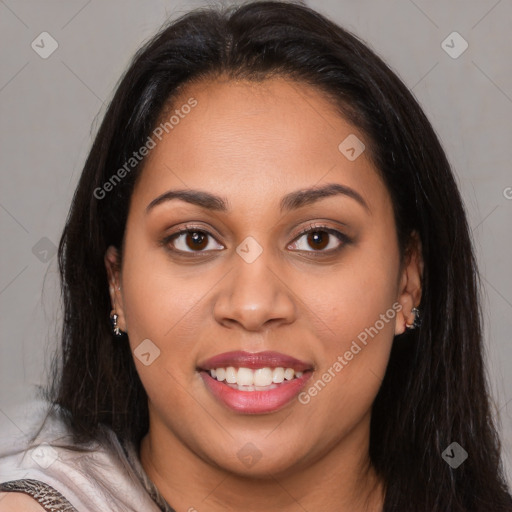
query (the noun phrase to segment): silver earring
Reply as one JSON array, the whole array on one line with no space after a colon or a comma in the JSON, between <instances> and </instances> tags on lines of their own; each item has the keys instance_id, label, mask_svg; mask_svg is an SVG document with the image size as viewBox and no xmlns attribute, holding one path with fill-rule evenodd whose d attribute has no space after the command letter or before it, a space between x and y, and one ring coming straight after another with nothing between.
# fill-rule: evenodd
<instances>
[{"instance_id":1,"label":"silver earring","mask_svg":"<svg viewBox=\"0 0 512 512\"><path fill-rule=\"evenodd\" d=\"M406 327L409 329L414 329L420 326L421 324L420 312L418 308L414 307L413 307L411 311L415 316L414 315L414 320L412 324L407 324L406 322Z\"/></svg>"},{"instance_id":2,"label":"silver earring","mask_svg":"<svg viewBox=\"0 0 512 512\"><path fill-rule=\"evenodd\" d=\"M118 325L118 316L113 310L110 316L110 317L112 329L113 332L116 337L120 337L124 334L120 329Z\"/></svg>"}]
</instances>

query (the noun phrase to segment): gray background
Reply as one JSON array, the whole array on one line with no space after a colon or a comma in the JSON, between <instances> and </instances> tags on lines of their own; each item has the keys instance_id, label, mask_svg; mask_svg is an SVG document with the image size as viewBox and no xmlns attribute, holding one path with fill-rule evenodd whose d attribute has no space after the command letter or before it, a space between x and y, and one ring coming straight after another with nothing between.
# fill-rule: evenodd
<instances>
[{"instance_id":1,"label":"gray background","mask_svg":"<svg viewBox=\"0 0 512 512\"><path fill-rule=\"evenodd\" d=\"M31 412L30 401L36 386L44 382L51 354L56 344L61 316L59 308L57 266L54 253L86 154L116 83L136 49L153 34L168 16L174 17L206 1L127 0L26 1L0 0L0 70L1 144L0 232L2 247L0 263L0 421L4 435L23 431ZM487 357L494 409L500 420L504 457L509 478L512 474L512 292L510 222L512 215L512 80L511 59L512 4L510 0L453 1L393 0L383 2L376 0L312 0L306 3L360 36L387 61L417 97L441 139L456 174L467 208L484 284L484 310ZM56 52L43 60L30 45L43 32L47 32L59 43ZM458 31L470 46L457 58L450 57L441 45L451 32ZM461 48L460 42L448 40L453 52Z\"/></svg>"}]
</instances>

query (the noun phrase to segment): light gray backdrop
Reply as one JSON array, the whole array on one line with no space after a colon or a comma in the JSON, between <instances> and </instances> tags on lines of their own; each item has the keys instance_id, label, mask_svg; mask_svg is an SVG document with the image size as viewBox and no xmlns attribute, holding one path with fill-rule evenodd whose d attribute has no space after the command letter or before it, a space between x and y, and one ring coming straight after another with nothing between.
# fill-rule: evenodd
<instances>
[{"instance_id":1,"label":"light gray backdrop","mask_svg":"<svg viewBox=\"0 0 512 512\"><path fill-rule=\"evenodd\" d=\"M3 436L22 432L31 410L29 405L35 386L44 382L49 356L56 342L60 318L55 250L81 169L102 115L116 83L138 46L153 34L167 17L174 17L206 1L118 0L29 1L0 0L0 117L1 149L0 229L2 247L0 265L1 344L0 349L0 420ZM465 200L483 278L487 355L495 410L500 420L508 476L512 474L512 284L512 248L510 223L512 216L512 75L511 62L512 2L508 0L387 0L311 0L307 3L360 36L391 65L419 100L444 144Z\"/></svg>"}]
</instances>

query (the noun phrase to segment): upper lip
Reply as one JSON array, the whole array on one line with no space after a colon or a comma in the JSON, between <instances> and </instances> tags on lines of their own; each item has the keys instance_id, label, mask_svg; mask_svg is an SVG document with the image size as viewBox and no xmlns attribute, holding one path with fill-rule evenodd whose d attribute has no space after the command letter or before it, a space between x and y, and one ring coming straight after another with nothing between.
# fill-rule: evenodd
<instances>
[{"instance_id":1,"label":"upper lip","mask_svg":"<svg viewBox=\"0 0 512 512\"><path fill-rule=\"evenodd\" d=\"M244 367L254 369L267 367L274 368L278 367L291 368L297 371L304 371L312 369L312 365L306 362L297 359L291 356L272 351L265 351L252 353L241 351L231 351L214 356L204 361L197 366L201 370L208 370L217 368L236 367Z\"/></svg>"}]
</instances>

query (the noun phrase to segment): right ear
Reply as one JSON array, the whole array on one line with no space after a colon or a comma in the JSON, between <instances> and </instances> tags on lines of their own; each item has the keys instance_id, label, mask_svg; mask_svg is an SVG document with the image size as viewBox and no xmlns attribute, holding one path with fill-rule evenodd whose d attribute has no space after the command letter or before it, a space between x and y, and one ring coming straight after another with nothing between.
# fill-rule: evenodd
<instances>
[{"instance_id":1,"label":"right ear","mask_svg":"<svg viewBox=\"0 0 512 512\"><path fill-rule=\"evenodd\" d=\"M118 249L112 245L108 247L108 248L105 254L104 261L108 277L109 291L112 308L118 316L118 326L122 331L126 332L126 324L124 312L123 300L122 281L120 257Z\"/></svg>"}]
</instances>

